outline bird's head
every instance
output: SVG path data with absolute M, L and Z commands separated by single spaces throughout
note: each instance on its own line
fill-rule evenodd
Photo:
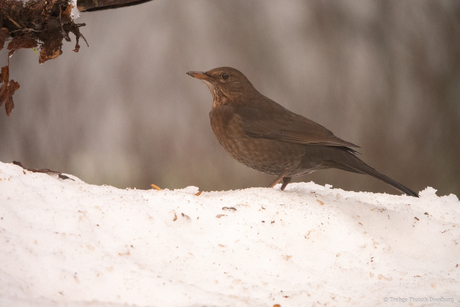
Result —
M 187 72 L 188 75 L 201 80 L 206 83 L 210 90 L 214 101 L 213 106 L 228 103 L 237 103 L 242 100 L 243 94 L 245 98 L 257 91 L 255 89 L 248 79 L 239 71 L 230 67 L 219 67 L 206 72 L 192 71 Z

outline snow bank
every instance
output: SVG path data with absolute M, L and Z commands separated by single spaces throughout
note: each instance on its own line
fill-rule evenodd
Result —
M 455 195 L 437 197 L 433 188 L 427 188 L 420 193 L 420 199 L 407 196 L 349 192 L 309 183 L 291 183 L 283 193 L 279 188 L 254 188 L 242 190 L 198 193 L 197 186 L 171 191 L 125 189 L 87 184 L 71 176 L 75 180 L 63 180 L 46 174 L 29 172 L 15 165 L 0 163 L 0 306 L 201 306 L 345 306 L 350 305 L 385 306 L 404 305 L 421 306 L 460 305 L 460 202 Z

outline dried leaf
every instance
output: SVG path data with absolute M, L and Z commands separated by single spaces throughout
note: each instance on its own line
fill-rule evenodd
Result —
M 34 38 L 25 36 L 17 36 L 9 43 L 7 49 L 10 50 L 9 54 L 10 58 L 17 50 L 22 49 L 28 49 L 37 47 L 37 43 Z
M 6 39 L 9 35 L 9 32 L 7 28 L 4 27 L 0 29 L 0 50 L 2 50 L 3 49 L 4 43 Z
M 84 41 L 85 41 L 87 46 L 89 47 L 89 45 L 85 37 L 80 33 L 79 29 L 79 25 L 75 25 L 75 26 L 70 29 L 70 30 L 76 37 L 76 43 L 75 48 L 73 51 L 77 53 L 78 52 L 80 48 L 79 41 L 80 37 L 82 37 Z M 85 25 L 84 23 L 83 25 Z
M 9 67 L 7 66 L 3 66 L 5 67 L 2 67 L 0 76 L 1 78 L 1 83 L 4 83 L 3 84 L 0 88 L 0 105 L 1 107 L 4 101 L 5 103 L 5 108 L 7 116 L 10 116 L 14 106 L 13 98 L 12 97 L 15 91 L 20 87 L 19 83 L 18 83 L 13 80 L 9 80 Z
M 62 36 L 58 30 L 52 32 L 48 34 L 48 39 L 43 43 L 41 47 L 39 59 L 39 63 L 41 64 L 48 60 L 53 59 L 57 57 L 62 54 Z
M 0 50 L 3 50 L 6 40 L 12 38 L 7 47 L 9 51 L 8 56 L 13 55 L 17 50 L 26 48 L 28 49 L 40 47 L 39 63 L 43 63 L 62 54 L 62 49 L 63 39 L 70 41 L 69 32 L 74 33 L 76 40 L 74 51 L 78 52 L 80 48 L 79 39 L 82 38 L 89 47 L 87 40 L 80 32 L 79 28 L 86 25 L 82 23 L 77 24 L 72 19 L 72 5 L 69 0 L 41 0 L 33 1 L 11 0 L 0 0 Z M 0 106 L 5 102 L 6 111 L 9 117 L 14 106 L 12 95 L 19 88 L 19 84 L 13 80 L 9 80 L 8 66 L 2 68 L 2 73 L 0 77 Z M 83 7 L 92 8 L 97 7 L 97 9 L 104 7 L 109 8 L 114 8 L 133 5 L 143 3 L 152 0 L 81 0 L 85 2 Z M 82 2 L 79 0 L 78 5 Z

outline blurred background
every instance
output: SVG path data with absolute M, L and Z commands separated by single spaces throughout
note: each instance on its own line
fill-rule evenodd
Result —
M 309 1 L 295 0 L 284 1 L 208 0 L 188 1 L 156 0 L 139 6 L 96 12 L 82 13 L 77 22 L 88 24 L 80 30 L 90 44 L 89 49 L 82 40 L 79 54 L 72 52 L 75 42 L 65 43 L 63 55 L 42 65 L 38 65 L 38 56 L 31 50 L 20 50 L 10 60 L 10 77 L 22 85 L 14 96 L 15 108 L 10 118 L 6 116 L 3 107 L 0 112 L 0 162 L 20 161 L 27 168 L 47 168 L 75 175 L 88 183 L 147 189 L 153 183 L 162 188 L 174 189 L 194 185 L 203 190 L 225 190 L 268 185 L 275 178 L 240 165 L 221 148 L 210 127 L 208 114 L 213 100 L 206 85 L 186 75 L 189 70 L 208 70 L 221 66 L 232 66 L 243 72 L 260 92 L 291 110 L 323 125 L 345 140 L 360 145 L 361 158 L 376 169 L 417 191 L 431 186 L 438 190 L 438 195 L 460 194 L 460 0 Z M 348 190 L 399 193 L 393 188 L 370 177 L 336 170 L 327 170 L 299 178 L 295 181 L 313 181 Z M 7 64 L 7 49 L 0 50 L 0 66 Z

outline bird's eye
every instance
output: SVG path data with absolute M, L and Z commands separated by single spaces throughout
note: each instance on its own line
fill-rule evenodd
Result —
M 221 77 L 223 78 L 221 79 L 227 80 L 229 78 L 229 74 L 227 73 L 223 73 Z

